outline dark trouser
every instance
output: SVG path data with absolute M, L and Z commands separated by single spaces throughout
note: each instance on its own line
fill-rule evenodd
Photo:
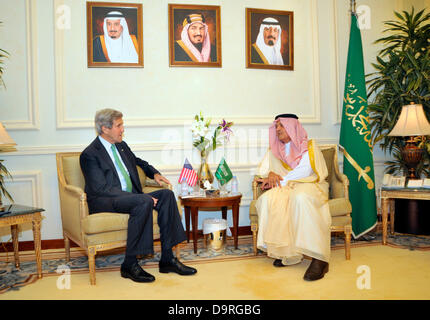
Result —
M 171 190 L 166 189 L 162 189 L 146 194 L 141 194 L 131 193 L 128 195 L 112 198 L 98 198 L 89 203 L 91 213 L 102 212 L 110 212 L 125 213 L 129 214 L 126 255 L 131 256 L 149 254 L 153 254 L 153 209 L 158 210 L 158 223 L 160 230 L 160 237 L 162 250 L 170 249 L 174 246 L 186 240 L 186 235 L 182 224 L 174 194 Z M 159 199 L 155 208 L 154 204 L 152 197 Z

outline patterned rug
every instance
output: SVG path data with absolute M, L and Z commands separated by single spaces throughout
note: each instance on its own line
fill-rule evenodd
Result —
M 205 249 L 201 240 L 198 243 L 198 249 L 196 255 L 194 252 L 192 242 L 181 246 L 180 259 L 184 263 L 192 261 L 194 263 L 241 259 L 254 258 L 252 243 L 252 237 L 246 237 L 240 240 L 237 249 L 234 248 L 233 241 L 229 239 L 224 249 L 220 251 Z M 0 294 L 12 290 L 18 290 L 23 286 L 33 283 L 37 280 L 37 266 L 35 261 L 20 261 L 20 268 L 18 269 L 14 266 L 13 253 L 11 257 L 9 254 L 8 262 L 0 261 Z M 87 256 L 72 257 L 68 263 L 64 258 L 54 259 L 44 259 L 42 253 L 42 270 L 43 276 L 60 275 L 56 271 L 67 266 L 72 273 L 88 273 L 88 260 Z M 114 271 L 119 270 L 124 258 L 124 253 L 116 253 L 109 252 L 101 253 L 96 256 L 96 272 L 105 271 Z M 146 268 L 157 268 L 161 255 L 159 247 L 154 247 L 155 252 L 153 256 L 141 258 L 138 263 Z M 64 256 L 64 249 L 59 254 L 59 256 Z
M 199 246 L 196 254 L 194 254 L 192 244 L 190 243 L 181 248 L 180 260 L 184 262 L 191 262 L 195 263 L 220 261 L 227 260 L 255 258 L 253 254 L 252 238 L 248 236 L 239 239 L 238 249 L 233 248 L 232 241 L 228 240 L 227 244 L 224 250 L 219 252 L 203 248 L 203 244 L 199 240 Z M 12 290 L 18 290 L 23 286 L 33 283 L 37 280 L 37 267 L 35 261 L 21 261 L 20 269 L 14 267 L 13 258 L 9 257 L 8 262 L 0 261 L 0 294 Z M 42 264 L 43 276 L 48 276 L 57 275 L 57 270 L 64 265 L 71 269 L 71 273 L 88 273 L 88 260 L 86 256 L 78 256 L 66 262 L 64 258 L 43 260 Z M 410 250 L 430 250 L 430 236 L 423 236 L 399 234 L 390 235 L 390 232 L 387 237 L 387 244 L 394 247 L 402 248 L 406 248 Z M 104 271 L 114 271 L 119 269 L 124 257 L 123 253 L 115 254 L 101 254 L 96 256 L 96 264 L 97 272 Z M 367 246 L 372 245 L 380 245 L 382 241 L 382 237 L 381 232 L 369 232 L 367 235 L 368 240 L 357 240 L 351 239 L 351 247 Z M 146 268 L 153 268 L 158 267 L 158 262 L 160 258 L 160 253 L 156 252 L 153 256 L 139 260 L 139 263 Z M 344 239 L 342 235 L 334 235 L 331 240 L 332 249 L 339 250 L 344 248 Z M 258 257 L 263 257 L 265 254 L 259 251 Z
M 388 231 L 387 238 L 387 245 L 394 247 L 407 249 L 412 250 L 430 250 L 430 236 L 424 235 L 400 234 L 396 233 L 392 234 Z M 380 245 L 382 242 L 382 231 L 370 231 L 365 236 L 368 240 L 360 239 L 356 240 L 351 237 L 351 247 L 371 245 Z M 344 244 L 344 238 L 341 234 L 340 236 L 332 236 L 331 241 L 331 245 L 333 249 L 343 248 Z

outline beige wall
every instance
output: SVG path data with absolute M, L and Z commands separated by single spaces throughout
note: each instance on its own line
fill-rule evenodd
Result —
M 8 90 L 0 89 L 0 120 L 18 145 L 17 152 L 1 156 L 15 179 L 6 183 L 17 203 L 40 206 L 46 209 L 42 230 L 42 239 L 58 239 L 62 237 L 56 176 L 55 153 L 65 151 L 80 151 L 95 137 L 92 122 L 95 111 L 106 106 L 121 109 L 125 113 L 126 140 L 140 156 L 153 164 L 175 184 L 186 156 L 197 170 L 199 163 L 198 153 L 192 148 L 189 125 L 194 115 L 200 111 L 217 121 L 223 117 L 236 123 L 233 129 L 235 135 L 228 146 L 217 151 L 210 159 L 214 171 L 221 157 L 225 156 L 230 167 L 238 177 L 243 198 L 240 214 L 240 226 L 249 225 L 248 206 L 252 196 L 250 183 L 254 168 L 267 146 L 267 128 L 273 116 L 279 113 L 294 112 L 300 116 L 310 136 L 322 143 L 337 143 L 340 126 L 340 118 L 350 21 L 348 1 L 332 0 L 220 0 L 178 1 L 156 0 L 116 2 L 137 2 L 143 4 L 144 68 L 87 68 L 86 55 L 86 23 L 85 0 L 56 0 L 0 0 L 0 21 L 4 21 L 0 33 L 1 47 L 11 53 L 4 77 Z M 222 68 L 197 68 L 169 67 L 168 52 L 168 3 L 208 4 L 221 6 Z M 249 69 L 245 68 L 245 11 L 246 7 L 294 11 L 294 23 L 295 71 Z M 371 72 L 371 65 L 379 48 L 372 43 L 381 36 L 382 22 L 393 17 L 393 10 L 409 9 L 412 4 L 417 8 L 428 6 L 430 1 L 374 0 L 356 1 L 370 9 L 371 27 L 362 31 L 366 72 Z M 385 156 L 375 148 L 376 185 L 381 178 Z M 60 7 L 70 9 L 70 28 L 62 29 L 57 26 L 64 15 L 55 11 Z M 30 226 L 23 226 L 21 241 L 33 239 Z M 0 229 L 1 242 L 8 239 L 9 229 Z

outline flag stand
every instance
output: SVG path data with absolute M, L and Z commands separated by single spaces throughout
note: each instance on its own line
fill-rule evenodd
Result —
M 220 195 L 227 195 L 228 193 L 227 189 L 226 188 L 226 184 L 220 185 L 222 184 L 218 182 L 219 185 Z
M 350 31 L 344 93 L 342 118 L 339 143 L 339 146 L 344 155 L 343 173 L 349 178 L 349 197 L 352 207 L 352 234 L 355 239 L 358 239 L 373 229 L 377 224 L 377 209 L 374 178 L 373 147 L 370 139 L 371 135 L 368 124 L 369 118 L 367 110 L 367 97 L 362 42 L 356 11 L 356 4 L 355 0 L 350 1 L 351 18 Z
M 227 195 L 228 193 L 228 191 L 226 187 L 227 183 L 221 184 L 219 180 L 218 182 L 219 189 L 220 191 L 220 195 L 223 196 Z M 225 160 L 226 152 L 226 146 L 227 138 L 228 137 L 224 136 L 223 151 L 223 157 Z
M 350 0 L 350 10 L 352 14 L 356 14 L 356 0 Z

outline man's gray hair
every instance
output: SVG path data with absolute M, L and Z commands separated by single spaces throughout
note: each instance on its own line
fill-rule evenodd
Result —
M 96 130 L 99 135 L 102 134 L 102 126 L 104 126 L 107 128 L 111 129 L 114 121 L 119 118 L 123 118 L 123 114 L 119 111 L 112 109 L 107 108 L 97 111 L 95 117 L 95 126 Z

